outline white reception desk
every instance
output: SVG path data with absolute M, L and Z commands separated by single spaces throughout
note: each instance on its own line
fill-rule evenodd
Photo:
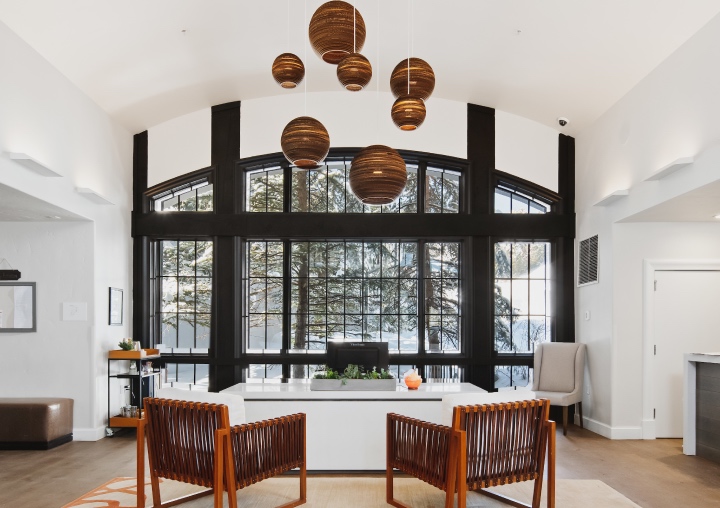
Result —
M 698 364 L 720 364 L 720 353 L 708 353 L 704 354 L 694 353 L 684 354 L 685 365 L 684 369 L 685 387 L 683 442 L 683 452 L 688 455 L 694 455 L 698 454 L 706 456 L 706 453 L 698 453 L 697 419 L 698 409 Z M 715 405 L 720 405 L 720 396 L 710 401 Z M 717 460 L 717 457 L 707 456 L 707 458 Z M 713 392 L 709 392 L 705 395 L 710 395 L 712 399 Z M 717 369 L 714 365 L 712 369 Z
M 307 466 L 309 470 L 322 471 L 368 471 L 385 469 L 386 413 L 393 412 L 436 423 L 441 422 L 441 402 L 443 395 L 486 391 L 469 383 L 422 384 L 418 390 L 411 390 L 399 385 L 395 391 L 310 391 L 309 383 L 301 381 L 286 383 L 243 383 L 235 385 L 222 391 L 239 395 L 245 398 L 246 419 L 250 422 L 301 412 L 307 414 Z

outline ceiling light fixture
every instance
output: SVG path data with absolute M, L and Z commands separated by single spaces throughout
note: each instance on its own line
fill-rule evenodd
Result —
M 272 75 L 276 82 L 282 87 L 288 89 L 293 89 L 303 80 L 305 73 L 305 68 L 302 60 L 297 56 L 290 52 L 285 52 L 276 57 L 272 65 Z M 287 11 L 287 47 L 290 48 L 290 0 L 288 0 Z
M 323 161 L 329 152 L 330 140 L 328 132 L 322 123 L 311 117 L 303 116 L 291 120 L 285 127 L 281 136 L 281 144 L 283 153 L 290 163 L 302 169 L 316 169 Z
M 413 131 L 420 127 L 424 121 L 426 116 L 426 108 L 423 99 L 415 93 L 411 93 L 410 59 L 411 57 L 411 43 L 414 39 L 411 28 L 412 26 L 413 12 L 411 0 L 408 0 L 408 27 L 407 32 L 408 36 L 406 74 L 406 87 L 403 93 L 397 97 L 391 108 L 391 117 L 396 126 L 405 131 Z
M 355 10 L 353 6 L 344 1 L 334 0 L 323 4 L 314 12 L 309 25 L 309 40 L 313 48 L 325 62 L 336 65 L 347 55 L 353 53 L 361 51 L 365 41 L 366 31 L 364 20 L 359 12 Z
M 357 52 L 357 45 L 356 36 L 357 30 L 356 26 L 357 10 L 353 3 L 353 52 L 345 57 L 338 63 L 336 72 L 339 81 L 347 90 L 355 92 L 360 91 L 367 85 L 372 77 L 372 67 L 368 59 L 364 56 Z
M 349 175 L 349 181 L 352 192 L 363 204 L 372 205 L 386 205 L 391 203 L 399 197 L 405 187 L 407 179 L 407 172 L 405 162 L 396 150 L 384 145 L 371 145 L 361 150 L 352 160 Z
M 391 75 L 390 82 L 391 91 L 396 98 L 406 94 L 425 100 L 429 98 L 433 91 L 435 86 L 435 76 L 432 67 L 424 60 L 416 57 L 412 57 L 407 59 L 403 59 L 394 69 Z
M 298 117 L 290 121 L 285 127 L 281 135 L 281 146 L 283 154 L 290 163 L 301 169 L 317 169 L 322 163 L 329 152 L 330 142 L 328 131 L 321 122 L 314 118 L 307 116 L 307 79 L 304 81 L 304 104 L 305 116 Z M 305 21 L 307 21 L 307 0 L 305 0 Z M 305 57 L 307 57 L 307 43 L 305 43 Z
M 272 75 L 276 82 L 282 87 L 288 89 L 293 89 L 302 81 L 305 75 L 305 68 L 301 59 L 293 53 L 281 53 L 274 61 L 272 67 Z
M 391 117 L 396 126 L 405 131 L 409 131 L 416 130 L 424 122 L 426 115 L 426 108 L 423 100 L 421 99 L 405 95 L 397 99 L 393 104 L 391 110 Z

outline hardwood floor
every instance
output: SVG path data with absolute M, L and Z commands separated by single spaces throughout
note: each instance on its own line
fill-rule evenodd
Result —
M 644 508 L 720 506 L 720 465 L 701 458 L 682 455 L 681 440 L 669 439 L 650 441 L 612 441 L 571 425 L 565 438 L 559 429 L 557 437 L 557 478 L 600 479 Z M 0 506 L 16 508 L 58 508 L 114 477 L 123 476 L 134 476 L 135 466 L 134 434 L 128 434 L 107 438 L 95 443 L 73 442 L 48 451 L 0 451 Z

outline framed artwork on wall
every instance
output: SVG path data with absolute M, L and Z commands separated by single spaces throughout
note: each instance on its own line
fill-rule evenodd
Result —
M 29 332 L 37 332 L 36 303 L 36 297 L 35 293 L 36 283 L 32 282 L 0 282 L 0 332 L 8 333 Z
M 123 290 L 121 289 L 109 287 L 109 325 L 123 325 Z

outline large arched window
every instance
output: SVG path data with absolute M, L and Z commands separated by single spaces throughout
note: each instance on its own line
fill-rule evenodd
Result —
M 574 222 L 572 190 L 572 150 L 561 151 L 559 171 L 562 195 L 492 168 L 492 117 L 485 108 L 469 109 L 469 160 L 400 150 L 408 169 L 408 182 L 398 201 L 378 208 L 363 205 L 352 194 L 348 181 L 350 162 L 359 149 L 332 149 L 323 166 L 310 172 L 291 167 L 280 153 L 237 160 L 237 137 L 214 129 L 236 126 L 240 105 L 230 104 L 213 109 L 213 165 L 134 194 L 133 233 L 135 245 L 134 335 L 147 345 L 163 345 L 169 380 L 190 384 L 205 383 L 211 389 L 221 389 L 239 382 L 308 378 L 325 360 L 326 342 L 338 338 L 389 342 L 391 368 L 398 374 L 416 365 L 425 380 L 469 381 L 488 390 L 525 384 L 531 379 L 534 345 L 545 340 L 573 341 L 571 269 Z M 137 136 L 136 152 L 146 150 L 147 137 Z M 147 170 L 137 160 L 136 176 Z M 571 142 L 561 136 L 562 147 Z

